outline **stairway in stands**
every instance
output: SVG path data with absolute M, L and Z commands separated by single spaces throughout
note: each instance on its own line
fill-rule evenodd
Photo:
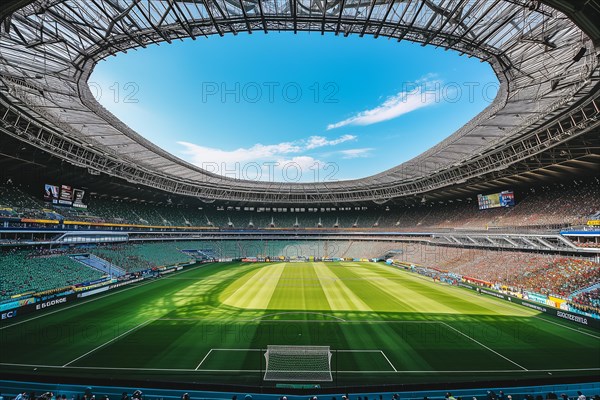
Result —
M 73 259 L 89 267 L 109 275 L 113 277 L 119 277 L 125 275 L 127 272 L 120 267 L 105 260 L 92 254 L 79 254 L 70 256 Z

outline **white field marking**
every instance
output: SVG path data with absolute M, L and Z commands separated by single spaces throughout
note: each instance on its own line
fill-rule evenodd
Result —
M 210 349 L 201 361 L 197 366 L 195 369 L 197 371 L 205 360 L 206 360 L 213 350 L 214 349 Z
M 524 374 L 528 373 L 551 372 L 579 372 L 600 371 L 600 368 L 595 368 L 591 369 L 559 369 L 537 370 L 523 370 L 519 369 L 505 370 L 451 370 L 447 371 L 441 370 L 442 371 L 434 370 L 401 370 L 393 372 L 391 371 L 357 371 L 353 370 L 345 371 L 341 370 L 337 373 L 360 374 L 366 374 L 364 373 L 373 374 L 477 374 L 500 373 L 519 373 Z
M 387 361 L 390 365 L 394 371 L 394 372 L 398 372 L 394 365 L 393 365 L 389 359 L 383 351 L 380 351 L 383 356 Z
M 577 329 L 574 328 L 560 323 L 536 316 L 534 316 L 534 318 L 539 319 L 545 322 L 546 322 L 565 328 L 576 332 L 582 334 L 593 337 L 600 340 L 600 336 L 595 335 L 591 333 Z
M 346 353 L 378 353 L 382 351 L 380 350 L 375 349 L 373 350 L 368 349 L 366 350 L 355 350 L 351 349 L 345 350 L 334 350 L 336 349 L 332 350 L 335 352 Z
M 22 364 L 10 363 L 0 363 L 0 366 L 31 367 L 34 368 L 58 368 L 73 369 L 96 370 L 130 370 L 153 371 L 196 372 L 264 372 L 264 370 L 203 370 L 168 368 L 112 367 L 75 366 L 70 366 L 64 367 L 56 365 Z M 552 369 L 522 370 L 518 369 L 508 370 L 442 370 L 401 370 L 396 372 L 397 374 L 408 373 L 414 374 L 465 373 L 480 373 L 484 374 L 489 373 L 527 373 L 550 372 L 583 372 L 600 371 L 600 368 L 581 368 L 577 369 Z M 394 372 L 388 371 L 357 371 L 352 370 L 348 371 L 337 371 L 340 373 L 372 373 L 389 374 Z
M 198 280 L 197 278 L 193 278 L 181 277 L 173 276 L 173 274 L 172 273 L 165 276 L 161 279 L 172 280 Z M 231 280 L 235 280 L 238 279 L 234 276 L 226 276 L 221 279 L 218 280 L 222 281 Z M 211 283 L 206 283 L 209 284 L 213 284 Z
M 312 312 L 305 312 L 299 311 L 297 312 L 291 311 L 289 312 L 281 312 L 263 315 L 258 317 L 254 319 L 256 321 L 261 320 L 266 317 L 276 316 L 281 315 L 293 315 L 297 314 L 306 315 L 316 315 L 323 316 L 335 319 L 335 320 L 343 322 L 348 322 L 342 318 L 332 315 L 324 313 Z M 317 322 L 321 322 L 319 321 L 314 321 Z M 272 320 L 267 320 L 270 321 Z
M 444 322 L 440 323 L 469 339 L 476 343 L 482 347 L 497 355 L 522 369 L 522 370 L 527 371 L 529 370 L 517 363 L 505 356 L 492 349 L 466 334 L 448 324 Z
M 101 348 L 132 332 L 133 331 L 138 329 L 150 323 L 156 321 L 154 320 L 148 320 L 144 322 L 115 337 L 108 341 L 100 345 L 80 356 L 63 365 L 62 367 L 66 367 L 75 362 L 79 360 Z
M 376 349 L 370 350 L 372 349 L 361 350 L 347 349 L 343 349 L 337 350 L 333 349 L 330 351 L 334 352 L 345 353 L 379 353 L 383 351 Z M 246 349 L 242 348 L 213 348 L 212 351 L 239 351 L 243 352 L 252 351 L 265 351 L 268 349 L 256 349 L 250 348 Z
M 416 320 L 278 320 L 261 320 L 256 318 L 250 319 L 223 319 L 213 318 L 209 319 L 205 318 L 160 318 L 156 321 L 191 321 L 214 322 L 230 323 L 243 322 L 274 322 L 297 323 L 341 323 L 341 322 L 350 324 L 353 323 L 408 323 L 431 324 L 438 324 L 442 321 L 424 320 L 425 321 Z
M 249 349 L 225 348 L 213 348 L 215 349 L 211 349 L 211 351 L 241 351 L 245 352 L 250 351 L 266 351 L 266 349 Z
M 140 284 L 132 284 L 132 286 L 121 290 L 117 290 L 104 295 L 92 298 L 86 301 L 80 301 L 75 304 L 39 315 L 23 320 L 16 322 L 12 324 L 0 327 L 0 330 L 2 330 L 27 322 L 69 309 L 75 307 L 79 306 L 114 295 L 120 293 L 136 288 L 138 288 L 157 281 L 155 280 L 151 280 Z M 189 272 L 193 270 L 197 269 L 201 266 L 197 266 L 186 270 L 175 272 L 175 274 L 180 274 L 185 272 Z
M 106 367 L 84 366 L 65 366 L 67 367 L 52 365 L 42 365 L 24 364 L 4 363 L 0 363 L 0 366 L 32 367 L 37 368 L 59 368 L 79 370 L 95 370 L 140 371 L 160 371 L 167 372 L 165 371 L 182 372 L 196 372 L 196 369 L 185 368 L 187 369 L 179 368 L 151 368 L 129 367 Z M 262 372 L 259 370 L 200 370 L 199 372 Z
M 377 353 L 381 354 L 390 365 L 395 372 L 399 372 L 391 362 L 387 356 L 382 350 L 372 349 L 357 350 L 355 349 L 343 349 L 341 350 L 329 350 L 335 353 Z M 263 352 L 267 349 L 251 349 L 229 348 L 212 348 L 205 356 L 195 370 L 197 371 L 202 364 L 206 359 L 212 351 L 222 351 L 245 352 Z M 207 371 L 206 369 L 201 371 Z M 341 372 L 346 372 L 345 370 Z M 359 370 L 355 372 L 360 372 Z

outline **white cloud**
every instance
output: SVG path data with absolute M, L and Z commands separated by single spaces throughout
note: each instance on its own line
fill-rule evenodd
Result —
M 416 110 L 426 107 L 433 104 L 440 99 L 441 88 L 441 81 L 433 79 L 434 75 L 429 75 L 424 78 L 406 87 L 405 89 L 392 96 L 388 97 L 382 104 L 374 108 L 360 112 L 353 116 L 344 120 L 327 125 L 327 130 L 334 129 L 350 125 L 358 125 L 362 126 L 369 125 L 393 119 Z
M 309 182 L 322 175 L 315 172 L 316 169 L 325 169 L 327 164 L 310 155 L 305 153 L 311 150 L 328 146 L 336 146 L 343 143 L 356 140 L 357 136 L 349 135 L 344 135 L 331 140 L 321 136 L 314 136 L 292 142 L 284 142 L 276 144 L 266 145 L 259 143 L 247 148 L 240 148 L 232 150 L 225 150 L 218 148 L 203 146 L 183 141 L 177 142 L 183 149 L 179 152 L 184 158 L 193 164 L 210 172 L 229 177 L 243 179 L 270 181 L 276 181 Z M 352 158 L 359 157 L 359 155 L 353 156 L 342 152 L 338 153 L 345 158 Z
M 371 148 L 357 148 L 355 149 L 342 150 L 338 152 L 342 155 L 342 158 L 347 159 L 362 158 L 370 156 L 370 152 L 375 149 Z
M 197 165 L 214 162 L 225 163 L 246 162 L 270 159 L 286 154 L 299 153 L 303 148 L 290 142 L 285 142 L 277 144 L 271 145 L 256 144 L 249 148 L 240 148 L 230 151 L 210 147 L 202 146 L 187 142 L 177 142 L 185 148 L 181 153 L 186 155 L 191 162 Z
M 308 169 L 314 167 L 315 163 L 319 162 L 318 160 L 310 156 L 299 156 L 288 159 L 280 159 L 276 161 L 283 166 L 287 164 L 293 164 L 303 169 Z
M 327 140 L 327 138 L 320 136 L 311 136 L 308 140 L 306 145 L 306 149 L 313 149 L 326 146 L 334 146 L 345 142 L 357 140 L 356 136 L 347 134 L 340 137 L 340 138 L 332 140 Z
M 299 156 L 288 159 L 279 159 L 276 166 L 273 170 L 274 179 L 268 179 L 273 180 L 287 182 L 315 182 L 319 174 L 315 171 L 318 169 L 322 169 L 322 162 L 310 156 Z

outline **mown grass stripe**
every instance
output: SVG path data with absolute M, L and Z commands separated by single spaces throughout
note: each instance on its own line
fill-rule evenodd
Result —
M 499 306 L 510 311 L 510 315 L 530 316 L 536 312 L 522 307 L 508 303 L 502 304 L 498 304 L 497 299 L 485 296 L 481 296 L 461 288 L 437 282 L 433 282 L 431 278 L 405 271 L 397 267 L 390 266 L 386 264 L 375 264 L 373 269 L 380 271 L 383 275 L 395 280 L 401 281 L 402 285 L 422 293 L 427 297 L 438 298 L 443 298 L 445 303 L 456 310 L 459 314 L 492 315 L 497 315 Z M 465 301 L 466 298 L 471 298 L 476 301 Z
M 457 313 L 457 309 L 447 306 L 447 297 L 428 296 L 423 293 L 423 284 L 419 287 L 412 287 L 404 282 L 388 278 L 381 270 L 374 268 L 360 268 L 355 267 L 351 270 L 359 275 L 366 281 L 370 281 L 375 282 L 380 291 L 393 298 L 400 300 L 407 311 L 416 312 L 425 309 L 435 313 Z
M 266 266 L 255 271 L 251 277 L 242 285 L 237 288 L 233 293 L 226 297 L 221 299 L 222 303 L 236 307 L 242 308 L 263 310 L 267 308 L 275 291 L 277 288 L 281 277 L 285 268 L 285 263 L 279 263 Z
M 323 311 L 326 312 L 331 310 L 325 294 L 317 276 L 313 268 L 303 263 L 287 263 L 269 304 L 264 308 L 272 311 L 281 310 Z
M 336 311 L 372 311 L 372 308 L 363 302 L 359 296 L 348 288 L 341 279 L 338 278 L 336 274 L 331 271 L 330 266 L 323 263 L 314 263 L 313 266 L 316 276 L 318 277 L 328 302 L 330 309 Z

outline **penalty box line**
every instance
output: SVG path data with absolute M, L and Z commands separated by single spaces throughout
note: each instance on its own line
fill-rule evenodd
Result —
M 210 349 L 205 356 L 200 362 L 195 369 L 196 372 L 204 362 L 209 356 L 212 353 L 213 349 Z
M 339 352 L 344 353 L 380 353 L 388 363 L 394 371 L 395 372 L 399 372 L 387 356 L 383 350 L 367 349 L 369 350 L 333 350 L 333 353 Z
M 387 356 L 383 351 L 380 351 L 383 356 L 387 361 L 390 365 L 394 371 L 394 372 L 398 372 L 394 365 L 392 363 Z
M 203 364 L 213 351 L 228 351 L 239 352 L 260 351 L 264 351 L 267 349 L 253 349 L 231 348 L 211 348 L 197 366 L 197 367 L 193 370 L 198 371 L 202 364 Z M 209 370 L 205 370 L 203 371 L 207 371 Z
M 202 365 L 208 358 L 213 351 L 217 352 L 218 351 L 245 352 L 263 352 L 267 349 L 254 349 L 250 348 L 246 349 L 240 348 L 211 348 L 206 354 L 194 370 L 194 371 L 198 371 Z M 381 354 L 393 370 L 395 372 L 399 372 L 387 356 L 383 350 L 371 349 L 359 350 L 345 349 L 340 350 L 331 350 L 333 354 L 338 353 L 377 353 Z M 361 372 L 359 371 L 342 371 L 345 372 Z M 207 370 L 200 370 L 203 371 L 209 371 Z M 379 372 L 385 372 L 384 370 Z
M 206 360 L 213 351 L 228 351 L 238 352 L 259 351 L 265 351 L 265 349 L 247 349 L 233 348 L 229 349 L 225 348 L 211 348 L 200 362 L 195 369 L 195 371 L 198 371 L 201 366 Z

